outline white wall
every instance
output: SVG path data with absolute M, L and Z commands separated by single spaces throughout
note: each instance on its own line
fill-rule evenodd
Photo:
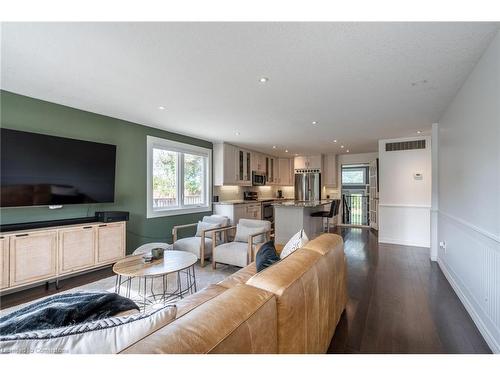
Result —
M 438 263 L 493 351 L 500 352 L 500 35 L 497 34 L 491 45 L 482 57 L 442 117 L 439 123 L 439 145 L 438 150 L 439 168 L 439 197 L 438 230 L 439 241 L 446 241 L 446 249 L 438 248 Z
M 430 247 L 430 215 L 432 184 L 431 137 L 425 136 L 385 140 L 379 140 L 379 242 L 424 247 Z M 414 140 L 426 139 L 426 149 L 385 152 L 385 144 L 389 142 L 398 142 Z M 422 174 L 423 178 L 417 181 L 414 177 L 415 172 Z

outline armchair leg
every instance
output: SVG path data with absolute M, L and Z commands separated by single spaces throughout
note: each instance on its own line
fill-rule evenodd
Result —
M 205 261 L 204 257 L 201 257 L 200 260 L 200 266 L 203 267 L 204 267 L 204 263 Z

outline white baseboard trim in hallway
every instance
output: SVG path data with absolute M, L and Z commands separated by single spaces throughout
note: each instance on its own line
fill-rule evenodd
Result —
M 452 287 L 466 309 L 492 351 L 500 354 L 500 243 L 497 236 L 491 234 L 465 221 L 440 211 L 438 215 L 439 225 L 438 240 L 446 243 L 446 248 L 440 247 L 438 251 L 438 264 Z
M 481 317 L 476 311 L 473 304 L 462 291 L 459 285 L 455 280 L 451 272 L 447 268 L 445 264 L 438 258 L 437 262 L 440 268 L 448 281 L 464 306 L 474 322 L 481 333 L 484 339 L 492 351 L 493 353 L 500 354 L 500 344 L 488 329 L 486 325 Z

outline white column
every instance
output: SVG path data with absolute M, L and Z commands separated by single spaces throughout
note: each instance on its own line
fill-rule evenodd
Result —
M 430 259 L 433 261 L 437 261 L 438 255 L 438 200 L 439 196 L 438 181 L 438 123 L 432 123 L 432 139 L 431 143 L 432 159 L 432 189 L 431 212 L 431 218 L 430 222 L 431 226 L 431 236 Z

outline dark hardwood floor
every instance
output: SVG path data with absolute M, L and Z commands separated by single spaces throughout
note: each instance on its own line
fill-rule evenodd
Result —
M 348 265 L 348 282 L 349 298 L 346 310 L 341 318 L 328 352 L 335 353 L 492 353 L 470 317 L 436 263 L 429 260 L 429 249 L 392 245 L 378 244 L 376 232 L 367 229 L 338 227 L 335 232 L 343 236 Z
M 487 353 L 491 352 L 471 319 L 436 263 L 429 261 L 428 249 L 390 245 L 379 245 L 376 232 L 365 229 L 338 227 L 335 232 L 343 236 L 348 264 L 348 280 L 349 298 L 346 310 L 342 316 L 329 349 L 328 353 Z M 43 285 L 23 291 L 4 296 L 0 300 L 0 308 L 6 308 L 89 283 L 113 275 L 110 267 L 60 281 L 60 289 L 56 290 L 54 284 L 50 284 L 48 291 Z

